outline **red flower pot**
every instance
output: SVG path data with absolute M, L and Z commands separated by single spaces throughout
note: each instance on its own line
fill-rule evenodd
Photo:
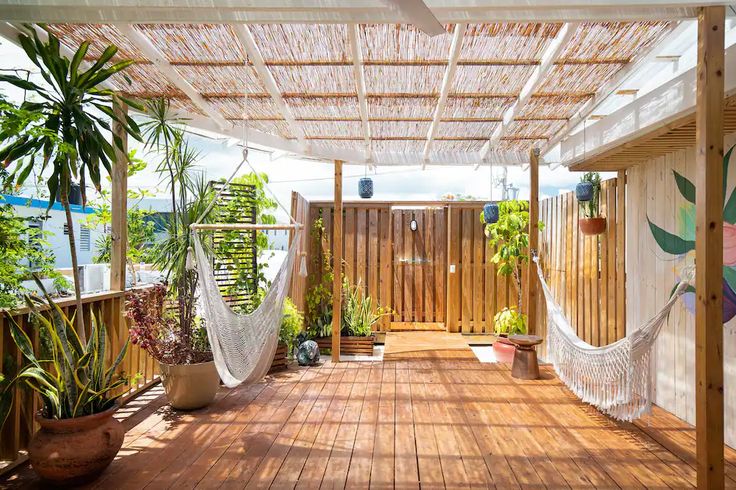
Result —
M 512 363 L 514 358 L 515 346 L 507 338 L 503 337 L 498 337 L 497 341 L 493 343 L 493 349 L 497 362 L 506 363 Z
M 597 217 L 595 218 L 579 218 L 579 227 L 583 235 L 598 235 L 604 232 L 606 228 L 606 217 Z

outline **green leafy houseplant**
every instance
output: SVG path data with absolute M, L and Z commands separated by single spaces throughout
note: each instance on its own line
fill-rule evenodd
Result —
M 331 254 L 327 244 L 326 233 L 322 217 L 318 217 L 313 223 L 310 231 L 312 240 L 312 250 L 318 250 L 322 252 L 314 254 L 312 261 L 313 268 L 322 273 L 311 274 L 309 281 L 310 285 L 305 297 L 306 303 L 305 321 L 307 326 L 307 334 L 309 338 L 316 338 L 327 337 L 331 335 L 333 314 L 332 307 L 332 285 L 334 276 L 331 261 Z
M 513 307 L 505 307 L 494 316 L 494 323 L 495 333 L 498 335 L 504 335 L 527 334 L 527 317 L 512 306 Z
M 600 217 L 600 201 L 601 179 L 599 172 L 586 172 L 580 180 L 581 183 L 588 183 L 592 185 L 592 198 L 588 201 L 579 201 L 579 205 L 582 213 L 585 218 L 595 218 Z
M 35 168 L 37 174 L 46 176 L 49 195 L 49 207 L 59 198 L 65 210 L 75 287 L 77 312 L 76 321 L 78 334 L 82 342 L 86 341 L 74 230 L 69 198 L 72 180 L 78 178 L 84 203 L 86 203 L 86 184 L 88 177 L 96 189 L 100 189 L 102 168 L 110 174 L 112 162 L 116 160 L 115 149 L 123 150 L 122 140 L 116 136 L 112 144 L 108 140 L 111 129 L 110 120 L 117 121 L 133 138 L 140 139 L 138 126 L 129 116 L 120 118 L 113 109 L 114 92 L 100 87 L 112 76 L 121 72 L 134 62 L 130 60 L 110 63 L 119 50 L 114 46 L 108 46 L 88 69 L 82 68 L 90 44 L 84 41 L 70 60 L 62 54 L 59 39 L 49 32 L 47 42 L 41 41 L 35 29 L 28 27 L 28 34 L 19 35 L 19 42 L 30 60 L 35 64 L 47 85 L 43 86 L 15 75 L 0 74 L 0 80 L 23 90 L 30 96 L 21 106 L 21 113 L 8 112 L 3 116 L 11 119 L 2 123 L 0 157 L 3 167 L 18 162 L 11 176 L 16 186 L 21 186 Z M 139 107 L 136 103 L 122 99 L 128 105 Z
M 391 313 L 389 309 L 376 305 L 371 297 L 365 294 L 365 289 L 359 284 L 352 287 L 344 280 L 343 287 L 345 304 L 343 310 L 342 328 L 343 334 L 350 336 L 365 337 L 370 336 L 374 326 L 382 317 Z
M 505 276 L 511 278 L 517 294 L 517 304 L 515 309 L 502 318 L 506 319 L 509 315 L 515 315 L 526 332 L 526 316 L 520 313 L 522 309 L 522 266 L 529 262 L 529 203 L 525 201 L 514 200 L 499 202 L 499 222 L 485 225 L 485 233 L 488 239 L 489 246 L 496 247 L 496 252 L 491 260 L 497 267 L 498 276 Z M 500 330 L 498 323 L 495 326 L 497 333 L 505 333 Z M 544 227 L 543 222 L 538 222 L 540 232 Z M 481 212 L 481 222 L 483 217 Z
M 287 297 L 284 303 L 282 320 L 279 333 L 279 342 L 285 344 L 289 353 L 293 352 L 296 346 L 297 338 L 304 328 L 304 320 L 303 316 L 291 299 Z
M 117 393 L 119 388 L 128 384 L 129 379 L 117 371 L 126 354 L 128 346 L 127 341 L 110 366 L 106 368 L 105 363 L 109 356 L 106 328 L 92 315 L 90 337 L 86 343 L 82 343 L 74 328 L 73 319 L 68 318 L 60 307 L 46 294 L 49 313 L 45 315 L 40 308 L 40 302 L 26 298 L 33 319 L 40 331 L 41 338 L 48 340 L 35 349 L 29 337 L 10 315 L 10 333 L 15 344 L 25 359 L 25 363 L 14 378 L 6 383 L 0 397 L 0 426 L 5 420 L 12 404 L 15 383 L 21 383 L 39 394 L 43 402 L 43 417 L 51 419 L 69 419 L 103 412 L 113 407 L 122 393 Z

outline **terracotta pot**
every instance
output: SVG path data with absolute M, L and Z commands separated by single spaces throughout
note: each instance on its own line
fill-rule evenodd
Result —
M 493 349 L 497 362 L 506 363 L 512 363 L 514 358 L 515 346 L 507 338 L 503 337 L 498 337 L 497 341 L 493 343 Z
M 176 365 L 160 363 L 162 383 L 171 406 L 176 409 L 187 410 L 193 410 L 207 406 L 214 400 L 219 386 L 220 379 L 213 360 L 205 363 Z
M 579 218 L 579 227 L 582 234 L 587 235 L 598 235 L 604 232 L 606 228 L 606 217 L 597 217 L 595 218 Z
M 122 446 L 125 432 L 123 425 L 112 417 L 119 407 L 116 405 L 103 413 L 63 420 L 43 418 L 40 413 L 36 415 L 36 420 L 41 429 L 34 434 L 28 449 L 30 463 L 38 475 L 45 480 L 56 485 L 78 485 L 90 482 L 109 466 Z

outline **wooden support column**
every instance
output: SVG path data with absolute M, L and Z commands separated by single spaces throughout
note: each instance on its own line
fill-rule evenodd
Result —
M 626 248 L 626 170 L 619 170 L 617 176 L 617 182 L 616 191 L 617 195 L 616 218 L 616 242 L 615 246 L 616 286 L 615 295 L 616 293 L 616 328 L 621 329 L 616 332 L 616 339 L 626 336 L 626 270 L 625 266 Z M 613 223 L 608 226 L 614 226 Z
M 538 148 L 532 148 L 530 151 L 530 187 L 529 210 L 529 250 L 538 253 L 539 231 L 539 156 L 540 153 Z M 528 264 L 528 284 L 526 288 L 527 296 L 526 300 L 529 330 L 531 335 L 537 331 L 537 313 L 538 281 L 536 269 L 536 265 L 531 259 Z
M 110 262 L 111 267 L 110 276 L 110 289 L 121 291 L 125 289 L 126 275 L 127 235 L 127 180 L 128 174 L 127 133 L 122 125 L 113 121 L 113 137 L 122 141 L 122 151 L 114 143 L 115 159 L 112 165 L 111 181 L 112 185 L 111 194 L 111 234 L 112 240 Z M 124 119 L 128 110 L 127 105 L 116 98 L 113 110 L 119 119 Z
M 339 362 L 340 358 L 341 311 L 342 301 L 342 267 L 343 255 L 342 251 L 343 245 L 343 215 L 342 192 L 342 170 L 343 162 L 339 160 L 335 160 L 334 165 L 334 202 L 333 235 L 332 243 L 333 247 L 333 312 L 332 335 L 332 362 Z
M 723 242 L 723 110 L 724 88 L 724 28 L 725 10 L 723 6 L 700 8 L 698 19 L 697 90 L 696 101 L 696 313 L 695 317 L 696 375 L 696 419 L 697 482 L 700 489 L 724 488 L 724 422 L 722 288 Z

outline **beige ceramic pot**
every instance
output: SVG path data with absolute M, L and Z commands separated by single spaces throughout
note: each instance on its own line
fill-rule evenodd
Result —
M 173 409 L 192 410 L 204 407 L 213 402 L 218 389 L 220 379 L 213 361 L 203 363 L 175 365 L 161 363 L 161 379 L 168 399 Z
M 122 446 L 125 430 L 121 423 L 112 417 L 119 407 L 117 405 L 102 413 L 70 419 L 57 420 L 44 418 L 40 414 L 36 414 L 36 420 L 41 429 L 34 434 L 28 449 L 30 463 L 39 476 L 51 484 L 64 486 L 79 485 L 92 481 L 111 463 Z

